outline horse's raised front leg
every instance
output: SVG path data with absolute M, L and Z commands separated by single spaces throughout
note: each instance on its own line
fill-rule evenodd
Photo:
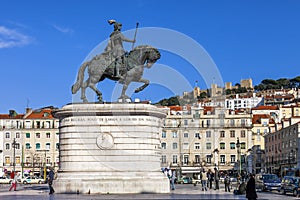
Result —
M 149 85 L 150 81 L 146 79 L 142 79 L 142 78 L 138 81 L 135 82 L 141 82 L 145 84 L 139 87 L 135 90 L 135 93 L 137 93 L 143 90 Z

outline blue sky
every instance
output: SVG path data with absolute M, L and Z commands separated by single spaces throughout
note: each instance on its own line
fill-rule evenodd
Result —
M 107 23 L 107 19 L 115 19 L 123 24 L 123 32 L 127 31 L 126 37 L 133 38 L 136 21 L 140 24 L 141 31 L 137 33 L 137 45 L 145 41 L 147 45 L 159 46 L 159 41 L 165 41 L 169 39 L 171 43 L 180 44 L 186 40 L 171 39 L 167 36 L 156 35 L 154 41 L 141 36 L 144 28 L 151 27 L 155 30 L 161 28 L 181 34 L 203 47 L 202 52 L 207 53 L 218 71 L 222 81 L 236 83 L 242 79 L 251 78 L 256 85 L 266 78 L 277 79 L 282 77 L 291 78 L 299 76 L 300 56 L 300 1 L 294 0 L 279 1 L 275 0 L 265 1 L 246 0 L 242 1 L 225 0 L 165 1 L 152 0 L 120 1 L 72 0 L 45 1 L 31 0 L 25 1 L 8 0 L 1 1 L 0 24 L 0 56 L 1 74 L 0 83 L 2 90 L 0 97 L 0 113 L 7 113 L 11 108 L 22 114 L 27 106 L 35 108 L 51 105 L 60 107 L 74 100 L 70 88 L 75 81 L 80 65 L 99 44 L 103 45 L 114 28 Z M 148 99 L 153 102 L 179 94 L 184 91 L 171 89 L 177 82 L 177 77 L 172 78 L 171 74 L 180 74 L 193 87 L 198 79 L 198 85 L 203 89 L 216 80 L 214 76 L 204 75 L 206 71 L 205 65 L 199 72 L 186 56 L 182 56 L 181 49 L 195 55 L 202 54 L 192 48 L 183 48 L 170 52 L 165 49 L 161 49 L 162 58 L 150 69 L 146 69 L 149 76 L 162 76 L 169 83 L 154 82 L 139 94 L 132 95 L 133 98 Z M 108 94 L 116 84 L 112 81 L 105 81 L 98 86 L 107 102 L 112 99 Z M 130 50 L 131 45 L 127 45 L 125 50 Z M 209 58 L 200 56 L 201 61 Z M 213 67 L 208 65 L 207 70 Z

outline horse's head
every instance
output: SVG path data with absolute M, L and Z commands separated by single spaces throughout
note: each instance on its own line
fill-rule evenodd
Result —
M 145 64 L 149 69 L 161 56 L 160 53 L 157 49 L 147 45 L 140 45 L 142 46 L 137 46 L 131 53 L 135 54 L 136 60 L 139 60 L 141 64 Z
M 145 63 L 147 68 L 149 68 L 159 59 L 160 59 L 161 56 L 159 51 L 155 48 L 151 47 L 147 47 L 149 48 L 149 51 L 147 51 L 146 56 L 146 63 Z

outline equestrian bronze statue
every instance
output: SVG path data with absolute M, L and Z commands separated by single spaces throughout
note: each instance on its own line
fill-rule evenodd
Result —
M 102 81 L 106 78 L 116 81 L 123 85 L 121 94 L 119 98 L 123 102 L 130 98 L 126 95 L 126 91 L 130 82 L 140 82 L 144 84 L 135 90 L 136 93 L 141 91 L 149 85 L 149 80 L 142 78 L 145 67 L 150 68 L 161 56 L 158 50 L 148 45 L 144 45 L 138 46 L 128 53 L 123 48 L 123 41 L 135 43 L 135 39 L 131 40 L 124 37 L 120 31 L 121 31 L 122 24 L 117 22 L 114 20 L 109 20 L 110 25 L 114 24 L 114 32 L 110 36 L 108 44 L 103 53 L 94 57 L 89 61 L 83 63 L 79 69 L 76 83 L 72 87 L 72 94 L 76 94 L 80 88 L 81 90 L 81 98 L 83 102 L 88 102 L 85 93 L 87 87 L 91 88 L 97 94 L 99 102 L 103 102 L 101 91 L 96 87 L 97 83 Z M 84 80 L 84 73 L 87 67 L 89 76 L 85 82 Z

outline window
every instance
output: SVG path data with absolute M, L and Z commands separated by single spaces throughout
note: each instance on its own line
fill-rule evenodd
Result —
M 230 143 L 230 149 L 235 149 L 235 143 L 231 142 L 233 143 Z
M 206 137 L 209 138 L 211 137 L 211 131 L 206 131 Z
M 189 149 L 189 143 L 183 143 L 183 149 L 186 149 L 184 150 Z
M 10 157 L 5 157 L 5 163 L 6 165 L 10 165 Z
M 164 141 L 162 144 L 161 142 L 161 147 L 162 149 L 166 149 L 166 143 Z
M 30 133 L 26 133 L 26 138 L 30 138 Z
M 246 149 L 246 145 L 245 142 L 242 142 L 241 145 L 241 149 Z
M 206 143 L 206 148 L 207 150 L 211 149 L 211 143 Z
M 189 162 L 189 155 L 184 155 L 184 157 L 183 164 L 187 165 Z
M 16 143 L 15 145 L 15 149 L 20 149 L 20 143 Z
M 166 132 L 164 130 L 162 133 L 162 138 L 166 138 Z
M 178 155 L 173 155 L 172 162 L 173 164 L 177 164 L 178 163 L 177 156 Z
M 20 133 L 18 131 L 16 134 L 16 138 L 20 138 Z
M 195 143 L 195 147 L 194 145 L 195 149 L 200 149 L 200 143 Z
M 172 127 L 177 127 L 177 121 L 176 120 L 172 120 Z
M 235 120 L 233 119 L 230 120 L 230 125 L 233 126 L 235 125 Z
M 220 149 L 225 149 L 225 143 L 220 143 Z
M 195 138 L 201 139 L 200 138 L 200 134 L 199 133 L 195 133 Z
M 206 155 L 206 162 L 210 164 L 212 159 L 212 156 L 210 155 Z
M 46 143 L 46 150 L 50 150 L 50 143 Z
M 28 128 L 26 129 L 31 128 L 31 122 L 29 121 L 25 121 L 25 128 Z
M 47 165 L 48 164 L 51 163 L 51 157 L 47 157 L 46 160 Z
M 230 161 L 231 163 L 235 163 L 236 161 L 236 156 L 235 155 L 231 155 L 230 157 Z
M 177 138 L 178 137 L 177 132 L 172 132 L 172 136 L 173 138 Z
M 21 160 L 19 156 L 16 156 L 15 159 L 16 164 L 20 165 L 21 162 L 19 161 Z
M 246 131 L 245 130 L 241 130 L 241 138 L 245 138 L 246 136 Z
M 5 138 L 9 139 L 10 138 L 10 134 L 11 133 L 7 132 L 6 131 Z
M 161 159 L 161 163 L 164 164 L 166 164 L 166 155 L 162 155 Z
M 188 135 L 188 133 L 184 133 L 184 138 L 188 138 L 189 133 Z
M 56 143 L 56 150 L 59 150 L 59 143 Z
M 36 138 L 40 138 L 40 133 L 36 133 Z
M 188 124 L 188 120 L 185 119 L 184 121 L 184 125 L 187 126 Z
M 8 150 L 10 149 L 10 144 L 8 143 L 5 144 L 5 149 Z
M 233 130 L 230 131 L 230 136 L 231 138 L 235 137 L 235 131 Z
M 41 128 L 41 124 L 40 121 L 36 121 L 36 128 Z
M 50 138 L 50 133 L 46 133 L 46 138 Z
M 31 148 L 30 143 L 26 143 L 25 147 L 26 149 L 30 149 Z
M 50 121 L 46 121 L 44 124 L 44 128 L 50 128 Z
M 220 155 L 220 163 L 224 164 L 225 162 L 225 155 Z
M 36 143 L 36 150 L 39 150 L 40 148 L 40 143 Z
M 241 119 L 241 125 L 244 126 L 245 126 L 246 122 L 246 120 L 245 119 Z
M 195 163 L 199 164 L 200 162 L 200 155 L 195 155 Z
M 210 120 L 207 120 L 207 127 L 210 127 Z
M 220 136 L 221 138 L 225 138 L 225 131 L 220 131 Z
M 178 147 L 177 143 L 175 141 L 172 145 L 173 149 L 177 149 Z

